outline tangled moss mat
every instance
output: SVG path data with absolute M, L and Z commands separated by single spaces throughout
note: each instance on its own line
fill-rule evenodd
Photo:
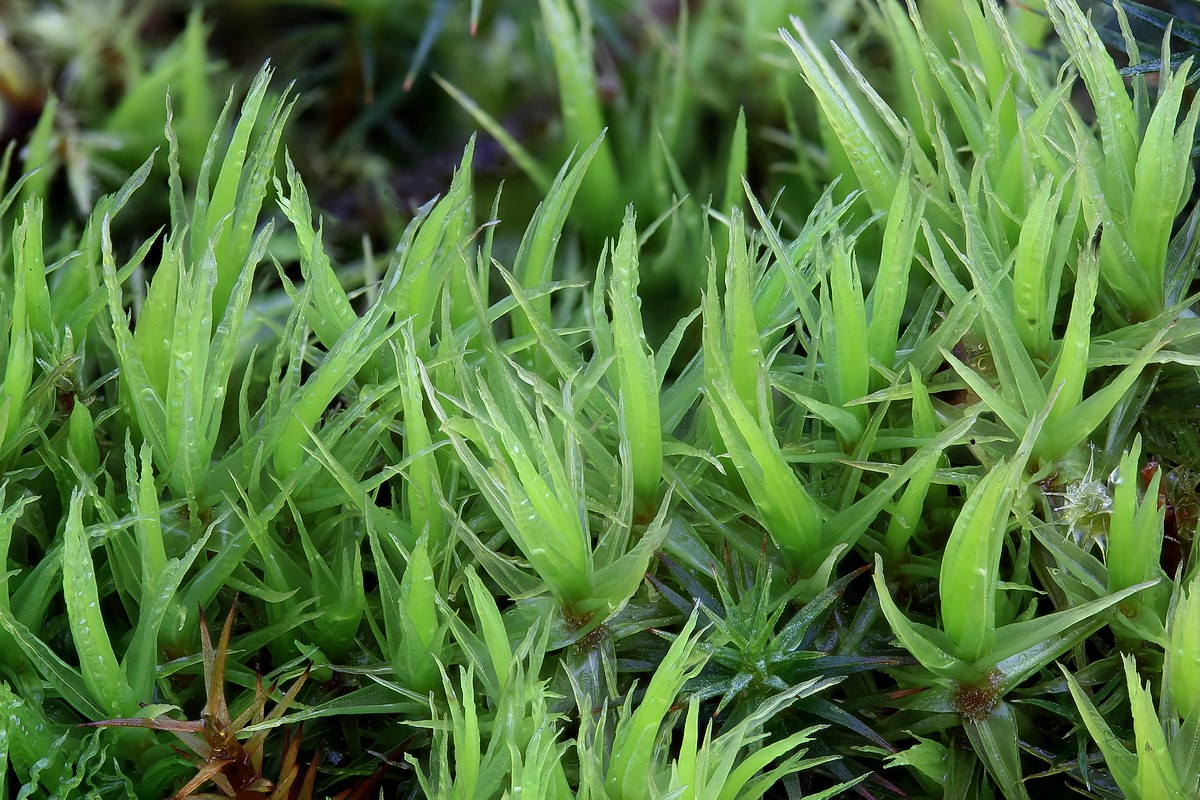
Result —
M 237 17 L 236 3 L 187 14 L 113 1 L 15 5 L 0 36 L 7 147 L 0 182 L 0 792 L 2 797 L 798 798 L 1193 797 L 1200 795 L 1200 593 L 1196 589 L 1199 328 L 1196 315 L 1194 25 L 1187 8 L 983 2 L 699 3 L 313 3 L 266 39 L 294 45 L 223 103 L 210 26 Z M 480 126 L 433 197 L 412 210 L 389 163 L 407 146 L 435 173 L 452 137 L 422 145 L 393 119 L 407 87 L 439 96 L 438 113 Z M 347 69 L 364 102 L 325 127 L 313 123 Z M 182 29 L 175 45 L 152 52 L 133 33 Z M 241 11 L 283 20 L 293 5 L 256 2 Z M 332 41 L 353 43 L 322 69 Z

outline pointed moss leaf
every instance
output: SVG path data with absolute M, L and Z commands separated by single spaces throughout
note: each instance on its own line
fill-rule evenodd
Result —
M 843 440 L 850 442 L 856 442 L 863 436 L 864 426 L 857 416 L 852 412 L 863 407 L 854 405 L 849 409 L 825 403 L 795 390 L 791 387 L 785 388 L 781 386 L 780 391 L 810 411 L 814 415 L 834 429 Z
M 1027 422 L 1025 413 L 1008 401 L 976 371 L 961 361 L 950 351 L 942 348 L 941 352 L 945 360 L 968 386 L 1012 432 L 1017 433 L 1025 429 Z
M 735 208 L 741 208 L 740 200 L 743 195 L 742 190 L 742 181 L 747 172 L 748 158 L 747 132 L 745 108 L 741 107 L 738 112 L 730 145 L 729 157 L 726 169 L 726 177 L 725 186 L 721 208 L 722 212 L 730 212 Z
M 662 544 L 671 528 L 668 522 L 669 497 L 662 503 L 658 512 L 632 548 L 607 564 L 596 569 L 592 576 L 594 601 L 602 601 L 605 609 L 611 615 L 619 612 L 631 598 L 642 583 L 651 559 Z
M 1053 556 L 1058 567 L 1080 582 L 1090 590 L 1093 598 L 1106 594 L 1108 590 L 1106 570 L 1104 565 L 1099 559 L 1076 544 L 1059 530 L 1039 520 L 1031 520 L 1034 534 Z
M 397 319 L 411 318 L 414 338 L 420 354 L 426 353 L 437 307 L 454 267 L 464 258 L 461 251 L 471 226 L 472 212 L 471 184 L 475 142 L 472 138 L 466 148 L 445 197 L 425 205 L 418 214 L 419 224 L 412 233 L 411 239 L 389 269 L 385 282 L 388 288 L 383 294 L 381 302 L 393 309 Z
M 1133 175 L 1137 148 L 1137 121 L 1124 81 L 1092 25 L 1077 4 L 1068 0 L 1047 0 L 1046 11 L 1071 55 L 1074 65 L 1081 75 L 1091 97 L 1095 98 L 1097 122 L 1100 128 L 1106 169 L 1115 179 L 1108 190 L 1126 196 L 1130 190 L 1129 179 Z
M 136 625 L 121 661 L 134 697 L 141 702 L 153 695 L 160 648 L 160 634 L 171 612 L 179 610 L 180 602 L 178 594 L 184 579 L 193 565 L 209 544 L 213 531 L 210 525 L 181 558 L 167 560 L 159 572 L 143 574 L 143 588 Z
M 1153 586 L 1155 582 L 1146 582 L 1081 605 L 1031 620 L 1013 623 L 998 629 L 992 651 L 977 664 L 994 668 L 1003 674 L 1003 686 L 1007 688 L 1016 686 L 1104 623 L 1093 618 L 1131 595 Z
M 1159 719 L 1148 683 L 1144 683 L 1131 656 L 1126 655 L 1122 657 L 1133 720 L 1135 737 L 1135 753 L 1139 754 L 1138 780 L 1140 785 L 1140 797 L 1181 797 L 1178 778 L 1170 756 L 1162 723 Z
M 861 279 L 856 259 L 845 243 L 836 242 L 833 247 L 829 286 L 829 294 L 832 313 L 824 319 L 833 325 L 822 332 L 827 363 L 836 361 L 836 387 L 836 395 L 830 394 L 843 407 L 847 406 L 860 425 L 865 425 L 869 410 L 864 406 L 850 404 L 868 393 L 871 370 L 867 323 Z M 829 338 L 834 346 L 829 346 Z
M 872 209 L 878 211 L 887 209 L 893 196 L 896 183 L 896 167 L 875 135 L 874 130 L 848 89 L 837 76 L 809 35 L 807 29 L 797 16 L 790 18 L 801 40 L 796 40 L 787 30 L 781 29 L 780 34 L 799 63 L 805 79 L 815 95 L 825 116 L 853 165 L 854 170 L 865 191 Z
M 503 690 L 509 674 L 512 655 L 508 634 L 494 598 L 484 585 L 474 570 L 468 566 L 467 575 L 470 602 L 482 636 L 492 661 L 492 667 L 497 676 L 499 689 Z
M 659 381 L 653 354 L 647 342 L 642 322 L 642 301 L 638 295 L 639 269 L 635 213 L 630 206 L 626 212 L 619 239 L 613 251 L 613 266 L 610 294 L 613 312 L 612 329 L 615 360 L 611 368 L 616 371 L 622 420 L 622 433 L 627 443 L 632 467 L 634 487 L 639 505 L 643 510 L 652 507 L 657 497 L 662 471 L 662 437 L 659 396 Z
M 294 100 L 289 98 L 290 85 L 269 105 L 256 141 L 250 145 L 250 136 L 260 122 L 259 116 L 273 72 L 265 65 L 256 76 L 245 101 L 231 141 L 225 153 L 219 174 L 209 197 L 198 189 L 195 206 L 191 247 L 192 263 L 200 263 L 205 248 L 212 246 L 216 256 L 218 275 L 213 297 L 214 317 L 222 317 L 247 255 L 251 251 L 261 209 L 271 182 L 276 152 Z M 202 198 L 208 201 L 202 210 Z M 222 224 L 228 215 L 229 225 Z
M 100 453 L 96 438 L 96 430 L 94 421 L 85 404 L 76 403 L 69 420 L 69 439 L 71 452 L 84 472 L 90 474 L 95 472 L 100 467 Z
M 20 192 L 22 204 L 33 198 L 43 199 L 47 198 L 50 181 L 61 162 L 56 161 L 53 140 L 55 131 L 54 127 L 59 101 L 57 95 L 49 94 L 36 123 L 22 152 L 22 171 L 29 176 Z
M 591 28 L 590 6 L 575 2 L 573 11 L 567 0 L 539 0 L 547 38 L 550 42 L 557 77 L 563 124 L 568 146 L 574 147 L 596 140 L 595 165 L 580 185 L 581 208 L 588 216 L 580 222 L 587 226 L 595 226 L 618 210 L 622 201 L 620 183 L 611 145 L 603 140 L 606 128 L 598 94 L 598 79 L 595 72 L 594 45 Z
M 908 620 L 891 597 L 884 579 L 882 558 L 877 554 L 875 558 L 875 570 L 873 578 L 883 612 L 900 644 L 929 671 L 938 676 L 969 684 L 976 682 L 986 674 L 951 654 L 952 643 L 940 631 Z
M 1150 274 L 1149 283 L 1156 296 L 1145 300 L 1149 310 L 1164 302 L 1164 274 L 1172 229 L 1191 180 L 1187 166 L 1190 162 L 1200 105 L 1192 102 L 1183 120 L 1179 122 L 1179 111 L 1192 63 L 1190 58 L 1173 73 L 1167 72 L 1164 76 L 1165 90 L 1160 90 L 1139 150 L 1134 176 L 1135 181 L 1128 230 L 1128 237 L 1139 266 Z
M 1166 649 L 1166 662 L 1164 668 L 1164 682 L 1177 712 L 1186 719 L 1197 716 L 1196 709 L 1200 707 L 1200 582 L 1193 578 L 1187 584 L 1177 586 L 1169 619 L 1169 643 Z
M 563 165 L 534 214 L 523 237 L 511 270 L 522 287 L 530 290 L 548 282 L 552 279 L 555 256 L 567 216 L 592 161 L 598 154 L 603 143 L 602 136 L 594 141 L 574 162 L 568 161 Z M 550 299 L 547 295 L 536 300 L 534 305 L 537 313 L 543 320 L 550 322 Z M 518 316 L 513 321 L 515 337 L 532 333 L 529 322 Z
M 1044 429 L 1038 442 L 1036 452 L 1039 457 L 1046 460 L 1058 458 L 1083 441 L 1107 419 L 1113 410 L 1166 343 L 1168 331 L 1164 328 L 1157 333 L 1115 377 L 1076 406 L 1074 412 L 1051 427 Z
M 298 470 L 303 459 L 304 445 L 310 437 L 304 428 L 315 429 L 316 424 L 334 398 L 370 360 L 378 349 L 401 328 L 400 323 L 381 330 L 374 315 L 368 315 L 355 322 L 328 353 L 319 367 L 297 391 L 292 394 L 260 435 L 274 434 L 272 438 L 275 443 L 274 457 L 277 474 L 286 476 Z
M 277 202 L 295 231 L 300 254 L 301 269 L 307 285 L 313 285 L 312 304 L 306 311 L 308 320 L 321 342 L 327 347 L 332 347 L 337 340 L 354 322 L 357 316 L 344 290 L 340 284 L 321 239 L 321 230 L 313 228 L 311 203 L 305 186 L 289 155 L 285 154 L 286 176 L 289 194 L 285 194 L 279 179 L 275 180 Z
M 1117 480 L 1113 488 L 1108 548 L 1105 555 L 1108 572 L 1108 590 L 1115 591 L 1140 582 L 1157 578 L 1161 571 L 1160 562 L 1164 534 L 1165 508 L 1159 510 L 1161 471 L 1157 469 L 1145 491 L 1144 498 L 1139 502 L 1139 465 L 1141 461 L 1141 437 L 1137 435 L 1131 448 L 1122 455 L 1116 472 Z
M 1091 323 L 1098 287 L 1100 262 L 1098 250 L 1091 247 L 1084 247 L 1081 252 L 1069 320 L 1061 341 L 1050 386 L 1062 386 L 1048 420 L 1049 428 L 1073 414 L 1082 400 L 1083 388 L 1088 369 L 1089 350 L 1092 337 Z
M 1057 182 L 1046 180 L 1040 186 L 1029 204 L 1014 253 L 1013 281 L 1014 293 L 1014 324 L 1023 344 L 1032 355 L 1043 358 L 1049 355 L 1052 332 L 1051 277 L 1053 249 L 1050 242 L 1067 181 Z
M 605 780 L 605 791 L 626 800 L 645 800 L 651 796 L 646 780 L 662 725 L 677 695 L 688 679 L 696 674 L 705 659 L 695 654 L 696 640 L 692 637 L 698 616 L 694 611 L 653 673 L 641 701 L 631 715 L 618 720 L 614 746 Z
M 871 312 L 867 333 L 869 355 L 889 369 L 894 368 L 901 320 L 906 306 L 916 242 L 925 206 L 925 193 L 918 194 L 914 202 L 912 183 L 912 144 L 906 152 L 886 219 L 879 269 L 872 287 L 869 300 Z
M 1200 788 L 1200 714 L 1194 713 L 1186 717 L 1169 744 L 1170 754 L 1180 780 L 1180 786 L 1185 796 L 1195 795 Z
M 942 626 L 953 645 L 955 656 L 967 662 L 974 662 L 989 652 L 995 637 L 1000 559 L 1008 517 L 1009 471 L 1006 465 L 997 465 L 973 489 L 959 512 L 942 557 L 938 587 L 940 600 Z
M 0 484 L 0 542 L 0 563 L 8 563 L 10 549 L 13 538 L 14 527 L 28 505 L 37 501 L 37 497 L 33 495 L 27 495 L 16 500 L 11 504 L 5 507 L 5 497 L 7 490 L 7 484 Z M 9 580 L 10 575 L 6 572 L 0 574 L 0 607 L 10 608 Z
M 46 278 L 46 263 L 43 248 L 43 207 L 40 198 L 32 198 L 25 203 L 21 220 L 13 234 L 14 267 L 22 271 L 25 296 L 25 311 L 31 333 L 49 344 L 53 343 L 55 336 L 51 318 L 50 295 Z
M 981 410 L 978 406 L 968 410 L 960 420 L 948 427 L 895 470 L 865 496 L 842 511 L 832 515 L 825 523 L 824 528 L 829 538 L 848 544 L 855 542 L 867 529 L 878 515 L 890 502 L 901 486 L 931 463 L 936 463 L 945 448 L 962 440 L 973 427 Z
M 371 675 L 374 683 L 314 705 L 303 710 L 246 726 L 241 732 L 250 734 L 330 716 L 347 716 L 371 714 L 387 714 L 410 713 L 414 703 L 428 703 L 428 698 L 396 683 Z
M 105 718 L 111 713 L 104 710 L 98 705 L 80 672 L 66 663 L 47 645 L 39 639 L 6 608 L 0 608 L 0 625 L 11 637 L 40 674 L 67 702 L 88 719 L 97 720 Z
M 521 170 L 544 193 L 551 185 L 551 178 L 536 159 L 504 126 L 500 121 L 479 107 L 477 103 L 459 89 L 435 73 L 433 78 L 449 95 L 473 117 L 480 127 L 499 143 L 506 153 Z
M 973 747 L 1007 800 L 1028 800 L 1029 796 L 1023 781 L 1017 721 L 1013 708 L 1007 703 L 1001 702 L 985 719 L 977 721 L 966 720 L 964 726 Z
M 930 461 L 912 477 L 896 507 L 892 510 L 886 536 L 889 557 L 895 561 L 902 559 L 918 527 L 926 499 L 939 464 L 944 458 Z M 937 435 L 938 425 L 936 412 L 918 370 L 910 364 L 909 369 L 912 392 L 912 410 L 914 435 L 931 438 Z
M 82 522 L 83 494 L 77 490 L 72 497 L 66 526 L 62 559 L 63 593 L 75 648 L 79 654 L 81 674 L 90 694 L 110 715 L 119 716 L 128 713 L 129 691 L 123 670 L 115 655 L 99 606 L 99 595 L 90 547 Z

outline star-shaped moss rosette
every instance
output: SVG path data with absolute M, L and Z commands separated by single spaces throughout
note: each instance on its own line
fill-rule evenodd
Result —
M 200 622 L 206 701 L 200 720 L 179 720 L 160 714 L 152 718 L 124 718 L 85 723 L 84 727 L 138 727 L 172 732 L 196 758 L 196 774 L 175 793 L 174 799 L 198 797 L 281 800 L 312 797 L 319 758 L 315 759 L 301 778 L 298 758 L 301 730 L 287 736 L 278 778 L 272 781 L 263 774 L 264 752 L 271 729 L 258 730 L 243 741 L 238 734 L 247 726 L 279 718 L 287 711 L 308 677 L 308 668 L 300 675 L 268 714 L 265 709 L 276 688 L 274 684 L 265 689 L 258 675 L 253 701 L 235 718 L 231 717 L 225 694 L 226 665 L 236 611 L 236 603 L 227 615 L 218 644 L 214 649 L 204 613 L 200 611 Z M 210 782 L 220 793 L 197 793 Z

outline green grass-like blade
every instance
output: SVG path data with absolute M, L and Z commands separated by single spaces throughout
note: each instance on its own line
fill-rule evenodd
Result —
M 1153 295 L 1142 300 L 1143 313 L 1160 309 L 1165 300 L 1165 271 L 1171 234 L 1177 215 L 1186 199 L 1185 190 L 1195 181 L 1190 165 L 1200 105 L 1193 102 L 1176 129 L 1184 88 L 1192 66 L 1190 58 L 1174 72 L 1164 74 L 1159 94 L 1141 143 L 1133 173 L 1134 183 L 1127 234 L 1138 265 L 1146 272 L 1148 285 Z
M 411 528 L 412 544 L 422 535 L 427 538 L 429 552 L 440 554 L 447 538 L 447 522 L 442 505 L 442 475 L 436 454 L 432 450 L 434 441 L 425 417 L 425 405 L 420 372 L 422 368 L 416 357 L 410 329 L 406 327 L 403 332 L 402 341 L 397 358 L 401 363 L 397 368 L 402 378 L 401 389 L 404 413 L 404 451 L 408 465 L 407 512 Z
M 468 567 L 466 574 L 471 607 L 475 615 L 495 673 L 498 689 L 502 692 L 509 678 L 512 658 L 512 651 L 505 626 L 495 599 L 484 585 L 473 568 Z
M 1100 231 L 1096 232 L 1091 245 L 1081 252 L 1069 320 L 1061 341 L 1050 385 L 1058 390 L 1058 395 L 1048 419 L 1050 429 L 1074 413 L 1082 400 L 1084 382 L 1088 372 L 1089 350 L 1092 338 L 1091 320 L 1094 312 L 1094 304 L 1098 289 L 1100 264 L 1099 241 Z
M 29 176 L 21 188 L 19 194 L 22 205 L 34 198 L 45 200 L 48 196 L 48 187 L 58 164 L 53 157 L 53 146 L 54 128 L 59 102 L 57 95 L 51 94 L 46 100 L 35 126 L 23 151 L 23 171 Z
M 122 669 L 113 649 L 99 604 L 100 600 L 90 546 L 83 525 L 83 494 L 78 489 L 72 496 L 64 536 L 64 545 L 62 553 L 63 593 L 75 648 L 79 655 L 80 673 L 90 695 L 110 716 L 122 716 L 133 712 L 129 702 L 130 691 Z
M 909 544 L 920 524 L 920 520 L 934 475 L 939 465 L 939 460 L 931 460 L 913 476 L 891 515 L 885 538 L 890 563 L 900 562 L 906 554 Z M 926 388 L 917 371 L 910 366 L 910 378 L 913 395 L 912 403 L 913 431 L 916 436 L 931 439 L 936 436 L 938 429 L 937 415 Z
M 1078 5 L 1070 0 L 1046 0 L 1046 10 L 1057 32 L 1070 53 L 1075 67 L 1079 72 L 1094 103 L 1104 156 L 1105 188 L 1110 204 L 1120 208 L 1128 207 L 1138 148 L 1137 119 L 1123 80 L 1095 30 Z
M 761 403 L 759 387 L 765 367 L 762 341 L 753 303 L 753 268 L 747 244 L 744 219 L 738 211 L 731 215 L 729 242 L 729 257 L 726 265 L 725 286 L 724 336 L 728 350 L 727 362 L 711 359 L 710 372 L 715 369 L 717 375 L 727 368 L 730 379 L 739 399 L 757 417 L 770 417 L 771 405 L 765 397 Z
M 1005 690 L 1014 688 L 1066 650 L 1102 626 L 1104 621 L 1093 618 L 1101 612 L 1116 605 L 1136 593 L 1152 586 L 1153 582 L 1139 584 L 1090 602 L 1027 621 L 1017 622 L 1005 626 L 998 631 L 992 651 L 982 663 L 986 667 L 998 669 L 1003 676 L 1001 687 Z
M 4 629 L 50 686 L 81 714 L 90 719 L 103 719 L 110 713 L 102 709 L 93 696 L 80 672 L 66 663 L 47 645 L 39 639 L 7 609 L 0 608 L 0 628 Z
M 849 405 L 854 401 L 866 395 L 869 391 L 870 373 L 868 331 L 861 279 L 855 258 L 844 243 L 834 243 L 829 285 L 831 313 L 826 315 L 826 321 L 833 324 L 824 331 L 827 368 L 834 380 L 830 397 L 844 407 L 848 406 L 860 425 L 865 425 L 869 410 L 864 405 Z M 831 337 L 833 346 L 828 345 Z
M 945 634 L 938 629 L 910 621 L 896 604 L 888 590 L 885 580 L 882 557 L 877 554 L 875 560 L 874 582 L 880 601 L 881 608 L 899 643 L 915 657 L 920 664 L 935 675 L 965 683 L 971 684 L 984 677 L 984 673 L 957 657 L 951 652 L 954 646 Z
M 435 73 L 433 79 L 472 116 L 482 129 L 498 142 L 513 161 L 541 192 L 547 192 L 553 180 L 536 158 L 509 133 L 500 122 L 480 108 L 470 97 Z
M 521 286 L 532 289 L 550 281 L 553 273 L 555 255 L 570 208 L 582 184 L 590 164 L 599 152 L 603 142 L 601 138 L 594 141 L 573 164 L 569 161 L 564 164 L 535 212 L 521 241 L 512 270 Z M 549 296 L 537 299 L 534 304 L 537 314 L 546 322 L 551 321 Z M 533 334 L 530 322 L 517 316 L 513 320 L 514 337 Z
M 261 208 L 270 185 L 275 156 L 285 123 L 292 106 L 287 89 L 275 100 L 266 103 L 269 85 L 273 72 L 265 65 L 255 77 L 245 100 L 210 195 L 208 185 L 208 171 L 214 159 L 218 136 L 221 130 L 219 122 L 205 154 L 194 202 L 189 256 L 192 264 L 202 263 L 206 249 L 212 248 L 218 267 L 217 281 L 213 291 L 213 315 L 221 318 L 252 244 Z M 261 123 L 261 130 L 252 145 L 251 135 Z M 266 104 L 266 119 L 260 120 L 259 115 Z M 228 102 L 221 118 L 229 112 Z
M 900 324 L 906 306 L 916 242 L 925 206 L 925 194 L 919 194 L 913 198 L 911 148 L 905 154 L 897 181 L 896 188 L 886 219 L 879 269 L 871 288 L 869 300 L 871 311 L 867 332 L 868 349 L 870 356 L 888 369 L 894 369 L 897 357 L 896 347 L 900 332 Z M 876 389 L 881 386 L 876 378 Z
M 33 337 L 44 341 L 46 346 L 53 345 L 56 337 L 51 318 L 50 295 L 46 279 L 46 264 L 43 249 L 43 208 L 41 198 L 32 198 L 24 205 L 22 217 L 13 234 L 15 267 L 24 271 L 23 282 L 25 297 L 25 312 L 29 330 Z
M 603 787 L 610 795 L 621 800 L 644 800 L 650 797 L 650 787 L 646 781 L 664 721 L 675 698 L 687 680 L 697 672 L 704 659 L 696 653 L 696 641 L 693 634 L 698 616 L 694 611 L 654 671 L 641 701 L 630 717 L 618 721 L 615 742 Z
M 148 558 L 143 561 L 142 588 L 137 622 L 122 659 L 122 667 L 133 696 L 142 702 L 154 695 L 160 648 L 163 640 L 169 641 L 163 629 L 171 615 L 181 611 L 180 588 L 187 574 L 208 546 L 213 531 L 210 527 L 195 542 L 182 557 L 169 559 L 158 570 L 150 572 L 155 561 Z M 143 524 L 149 527 L 157 524 L 157 518 Z M 158 506 L 155 502 L 153 512 L 157 516 Z M 139 507 L 148 510 L 148 504 Z M 143 536 L 140 541 L 146 541 L 148 537 Z M 146 460 L 144 466 L 150 466 Z
M 1135 738 L 1135 752 L 1138 756 L 1138 797 L 1181 797 L 1180 781 L 1171 758 L 1162 723 L 1158 716 L 1148 683 L 1144 682 L 1130 656 L 1123 656 L 1123 662 L 1133 721 Z
M 964 726 L 972 745 L 992 776 L 1006 800 L 1028 800 L 1029 795 L 1024 783 L 1021 765 L 1017 717 L 1010 705 L 1002 702 L 983 720 L 966 722 Z
M 302 272 L 306 285 L 312 287 L 312 303 L 307 309 L 307 319 L 320 341 L 327 347 L 332 347 L 337 340 L 355 321 L 357 317 L 345 291 L 339 281 L 321 240 L 321 230 L 313 227 L 311 202 L 306 188 L 290 157 L 285 154 L 286 176 L 289 193 L 285 195 L 283 188 L 277 178 L 275 182 L 277 201 L 296 234 Z
M 742 185 L 748 169 L 748 148 L 745 110 L 743 106 L 739 110 L 730 145 L 730 151 L 727 165 L 725 186 L 720 209 L 723 213 L 730 213 L 734 208 L 741 209 L 743 193 Z
M 382 302 L 394 309 L 398 320 L 411 319 L 414 339 L 419 356 L 425 353 L 436 317 L 436 308 L 455 263 L 466 257 L 460 251 L 469 232 L 473 215 L 471 190 L 474 143 L 473 138 L 468 144 L 445 197 L 424 209 L 419 224 L 410 242 L 385 279 L 386 288 Z
M 1029 204 L 1016 247 L 1013 271 L 1014 303 L 1014 323 L 1021 340 L 1031 355 L 1045 359 L 1050 353 L 1054 305 L 1051 289 L 1052 282 L 1050 272 L 1054 268 L 1050 260 L 1054 254 L 1052 243 L 1056 213 L 1060 207 L 1066 182 L 1055 183 L 1048 180 L 1042 183 Z
M 604 141 L 605 124 L 598 97 L 593 55 L 593 44 L 589 4 L 575 1 L 573 12 L 566 0 L 538 0 L 553 55 L 564 127 L 568 146 L 574 148 L 589 142 L 598 142 L 594 157 L 594 164 L 580 185 L 580 211 L 586 215 L 580 222 L 585 227 L 597 226 L 607 220 L 615 221 L 615 216 L 622 204 L 620 182 L 610 143 Z
M 1007 503 L 1011 494 L 1008 465 L 998 465 L 973 489 L 960 511 L 941 558 L 939 587 L 942 627 L 954 648 L 954 654 L 963 661 L 974 662 L 991 650 L 996 630 L 996 609 L 1002 539 L 1008 515 Z
M 641 300 L 638 295 L 639 271 L 636 219 L 632 207 L 627 210 L 618 241 L 613 251 L 613 268 L 610 289 L 610 301 L 612 305 L 612 339 L 615 358 L 613 365 L 618 377 L 618 393 L 623 425 L 623 437 L 628 447 L 637 504 L 643 511 L 652 508 L 657 499 L 662 472 L 662 437 L 659 396 L 660 383 L 653 353 L 648 345 L 642 323 Z
M 398 647 L 393 653 L 393 662 L 399 667 L 397 676 L 404 684 L 422 692 L 427 692 L 438 683 L 438 659 L 441 653 L 441 645 L 446 629 L 438 618 L 435 580 L 426 542 L 422 537 L 408 555 L 407 566 L 399 582 L 400 634 L 398 641 L 392 640 Z
M 896 183 L 896 166 L 876 137 L 873 129 L 847 88 L 837 76 L 808 34 L 807 29 L 797 16 L 791 18 L 800 38 L 798 42 L 787 30 L 780 30 L 781 35 L 800 65 L 806 81 L 816 96 L 825 116 L 849 158 L 873 210 L 882 211 L 890 206 Z
M 1060 457 L 1073 447 L 1082 442 L 1101 425 L 1137 380 L 1142 371 L 1152 362 L 1156 354 L 1164 347 L 1168 332 L 1162 329 L 1110 382 L 1082 401 L 1071 415 L 1054 426 L 1043 431 L 1035 452 L 1043 461 Z
M 1146 487 L 1144 498 L 1139 500 L 1139 464 L 1141 460 L 1141 438 L 1139 434 L 1130 449 L 1122 455 L 1116 472 L 1117 482 L 1112 493 L 1112 505 L 1106 561 L 1108 569 L 1108 591 L 1115 591 L 1159 577 L 1161 570 L 1159 564 L 1163 543 L 1166 508 L 1159 506 L 1160 489 L 1162 478 L 1161 471 L 1157 470 Z
M 264 426 L 263 436 L 274 435 L 269 440 L 274 447 L 274 461 L 277 475 L 286 477 L 299 470 L 304 454 L 304 446 L 309 437 L 306 428 L 313 429 L 331 401 L 371 359 L 379 348 L 401 328 L 400 323 L 378 331 L 378 317 L 385 313 L 378 307 L 371 315 L 361 318 L 340 338 L 313 375 L 286 400 L 269 427 Z

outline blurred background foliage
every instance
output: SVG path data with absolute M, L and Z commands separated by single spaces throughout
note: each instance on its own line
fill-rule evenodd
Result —
M 805 18 L 818 41 L 836 37 L 851 49 L 870 53 L 874 33 L 851 11 L 855 3 L 733 2 L 726 0 L 601 0 L 577 5 L 572 16 L 586 69 L 594 69 L 595 118 L 582 122 L 563 114 L 556 60 L 539 3 L 528 0 L 225 0 L 196 4 L 175 0 L 82 0 L 58 3 L 11 0 L 0 22 L 0 138 L 18 143 L 22 169 L 47 164 L 39 180 L 55 185 L 54 213 L 64 221 L 83 219 L 97 196 L 115 189 L 161 140 L 164 91 L 170 87 L 185 176 L 194 176 L 229 83 L 243 90 L 265 58 L 295 85 L 298 102 L 285 143 L 342 248 L 361 252 L 361 236 L 389 248 L 417 208 L 445 190 L 468 137 L 481 126 L 439 82 L 447 84 L 506 131 L 533 159 L 537 180 L 530 180 L 496 139 L 482 134 L 474 157 L 481 219 L 499 182 L 506 179 L 503 215 L 518 232 L 540 199 L 548 177 L 570 153 L 610 126 L 596 181 L 567 228 L 579 236 L 578 264 L 593 264 L 603 237 L 619 223 L 626 200 L 658 213 L 680 199 L 698 205 L 723 202 L 734 135 L 745 137 L 744 171 L 762 197 L 771 197 L 787 182 L 781 211 L 804 216 L 824 188 L 816 133 L 813 100 L 801 82 L 786 77 L 787 51 L 777 34 L 791 13 Z M 663 258 L 650 259 L 642 289 L 670 301 L 682 291 L 678 311 L 694 307 L 702 277 L 668 265 L 692 237 L 662 237 Z M 736 131 L 737 109 L 745 109 L 745 131 Z
M 332 222 L 327 235 L 342 257 L 362 256 L 364 243 L 387 251 L 420 206 L 445 191 L 470 134 L 491 124 L 511 138 L 512 147 L 483 131 L 475 151 L 477 219 L 485 218 L 500 182 L 505 186 L 497 254 L 507 257 L 561 161 L 607 128 L 609 133 L 567 227 L 568 262 L 587 272 L 629 200 L 655 216 L 674 206 L 719 209 L 741 194 L 728 178 L 742 172 L 758 197 L 776 199 L 775 211 L 793 231 L 825 189 L 825 179 L 848 166 L 806 85 L 790 77 L 789 55 L 777 32 L 794 13 L 819 45 L 833 39 L 874 85 L 894 88 L 901 113 L 920 114 L 889 58 L 895 44 L 878 13 L 851 0 L 755 0 L 596 0 L 574 3 L 564 20 L 576 51 L 571 58 L 555 52 L 545 13 L 556 4 L 518 0 L 8 0 L 0 19 L 0 141 L 17 145 L 21 170 L 45 166 L 36 181 L 53 186 L 52 220 L 79 224 L 98 197 L 113 190 L 162 140 L 165 91 L 170 88 L 184 177 L 194 177 L 229 84 L 240 93 L 267 58 L 294 85 L 298 100 L 284 144 L 311 188 L 314 205 Z M 688 264 L 703 264 L 704 213 L 672 215 L 643 258 L 642 291 L 671 311 L 652 320 L 651 341 L 658 342 L 697 302 L 703 276 Z M 1126 4 L 1143 45 L 1153 52 L 1170 21 L 1177 61 L 1200 46 L 1200 16 L 1191 2 Z M 1015 31 L 1052 64 L 1063 58 L 1037 1 L 1008 4 Z M 1090 10 L 1118 62 L 1125 54 L 1111 7 L 1092 1 Z M 166 214 L 162 207 L 134 217 L 152 229 Z M 971 31 L 947 29 L 942 36 L 956 35 L 970 48 Z M 837 196 L 846 197 L 854 182 L 843 180 Z

